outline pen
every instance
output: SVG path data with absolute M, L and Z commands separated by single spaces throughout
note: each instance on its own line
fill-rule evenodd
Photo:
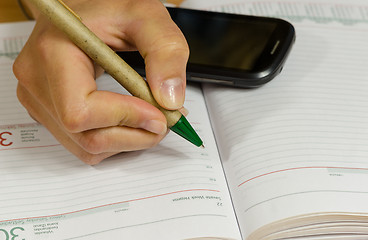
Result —
M 145 80 L 110 48 L 82 23 L 81 18 L 77 15 L 67 6 L 60 0 L 29 0 L 39 11 L 49 18 L 52 23 L 67 35 L 70 39 L 74 43 L 116 80 L 129 92 L 134 96 L 138 97 L 148 102 L 159 109 L 166 117 L 168 126 L 171 130 L 189 141 L 199 147 L 204 147 L 203 142 L 184 116 L 178 110 L 168 110 L 161 107 L 154 98 Z

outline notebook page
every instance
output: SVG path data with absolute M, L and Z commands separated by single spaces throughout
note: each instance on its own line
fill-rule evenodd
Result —
M 11 70 L 12 68 L 12 63 L 20 51 L 27 39 L 29 34 L 29 30 L 33 27 L 34 23 L 32 22 L 25 22 L 21 25 L 11 24 L 2 24 L 1 30 L 0 53 L 0 82 L 1 80 L 0 97 L 1 101 L 0 108 L 0 124 L 3 125 L 8 123 L 12 124 L 35 123 L 18 101 L 15 94 L 16 88 L 15 79 Z
M 123 236 L 127 239 L 147 239 L 147 235 L 157 239 L 186 239 L 198 237 L 220 237 L 228 239 L 241 239 L 225 181 L 221 164 L 207 115 L 201 90 L 198 86 L 189 86 L 187 93 L 187 108 L 191 111 L 189 119 L 206 143 L 206 149 L 196 148 L 186 141 L 171 133 L 160 145 L 149 150 L 124 153 L 113 157 L 95 166 L 87 166 L 69 153 L 40 125 L 34 122 L 18 104 L 15 95 L 16 81 L 11 72 L 13 57 L 8 57 L 3 46 L 0 60 L 1 66 L 0 83 L 1 95 L 0 107 L 2 112 L 0 123 L 1 142 L 0 147 L 0 239 L 7 239 L 17 235 L 22 239 L 116 239 Z M 24 32 L 29 33 L 30 27 L 27 23 L 0 25 L 0 43 L 4 45 L 9 38 L 23 38 Z M 121 92 L 121 87 L 106 74 L 97 80 L 99 89 Z
M 204 91 L 220 152 L 232 191 L 234 201 L 244 238 L 262 225 L 281 219 L 297 215 L 318 212 L 368 212 L 368 184 L 368 147 L 368 94 L 368 54 L 368 26 L 367 3 L 360 1 L 349 1 L 349 5 L 343 6 L 353 12 L 351 21 L 337 17 L 328 21 L 318 21 L 307 15 L 305 19 L 294 21 L 297 37 L 295 45 L 281 75 L 263 87 L 252 90 L 235 89 L 205 85 Z M 320 6 L 320 12 L 328 13 L 328 9 L 337 9 L 339 4 L 334 1 L 323 1 L 320 5 L 313 3 L 316 7 Z M 303 1 L 278 1 L 282 6 L 304 4 Z M 246 9 L 254 0 L 239 5 Z M 274 1 L 261 1 L 265 5 L 275 5 Z
M 211 11 L 224 12 L 239 14 L 266 16 L 282 18 L 295 22 L 300 22 L 306 20 L 311 20 L 318 23 L 339 22 L 347 24 L 366 22 L 366 17 L 364 17 L 366 13 L 366 0 L 356 0 L 348 2 L 344 0 L 335 0 L 311 1 L 307 0 L 291 1 L 272 1 L 268 0 L 264 1 L 256 0 L 232 0 L 231 2 L 223 0 L 185 0 L 180 5 L 181 7 L 207 10 Z

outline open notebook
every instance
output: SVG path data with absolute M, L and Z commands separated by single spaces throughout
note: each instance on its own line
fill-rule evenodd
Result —
M 282 73 L 275 79 L 261 88 L 250 90 L 229 88 L 210 85 L 188 85 L 186 106 L 190 111 L 188 118 L 205 142 L 206 149 L 197 148 L 172 133 L 158 146 L 151 150 L 123 153 L 92 167 L 82 163 L 65 150 L 44 128 L 33 121 L 17 101 L 15 95 L 16 81 L 11 72 L 12 62 L 28 35 L 33 23 L 5 24 L 0 26 L 0 239 L 111 239 L 241 239 L 285 239 L 292 236 L 301 239 L 368 239 L 368 233 L 368 43 L 368 3 L 364 1 L 326 1 L 310 2 L 297 0 L 291 1 L 248 1 L 186 0 L 182 6 L 203 9 L 251 14 L 278 16 L 290 20 L 296 28 L 297 40 Z M 98 80 L 99 88 L 119 92 L 122 88 L 105 74 Z

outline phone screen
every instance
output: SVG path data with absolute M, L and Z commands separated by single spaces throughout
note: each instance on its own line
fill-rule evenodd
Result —
M 229 18 L 219 15 L 215 18 L 212 16 L 193 11 L 177 11 L 174 9 L 171 11 L 172 17 L 182 31 L 186 38 L 190 47 L 190 55 L 189 62 L 193 64 L 204 65 L 210 65 L 216 67 L 247 70 L 252 70 L 267 44 L 269 39 L 276 27 L 276 23 L 270 22 L 248 21 L 245 26 L 243 20 L 233 18 Z
M 292 25 L 285 21 L 280 19 L 213 12 L 189 9 L 177 8 L 167 8 L 173 20 L 182 31 L 188 43 L 190 50 L 190 54 L 187 66 L 187 78 L 189 81 L 208 82 L 248 88 L 260 86 L 273 79 L 281 70 L 288 54 L 295 39 L 295 31 Z M 138 52 L 120 52 L 119 55 L 140 74 L 145 75 L 144 62 Z

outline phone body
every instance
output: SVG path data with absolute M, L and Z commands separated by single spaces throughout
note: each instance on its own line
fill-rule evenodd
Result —
M 273 18 L 243 15 L 223 13 L 189 9 L 167 7 L 168 10 L 173 20 L 181 30 L 186 38 L 190 49 L 190 55 L 187 66 L 187 80 L 198 82 L 207 82 L 249 88 L 259 87 L 273 79 L 281 70 L 295 40 L 295 31 L 293 26 L 289 22 L 279 19 Z M 141 75 L 145 75 L 144 62 L 138 52 L 117 52 L 121 57 Z

